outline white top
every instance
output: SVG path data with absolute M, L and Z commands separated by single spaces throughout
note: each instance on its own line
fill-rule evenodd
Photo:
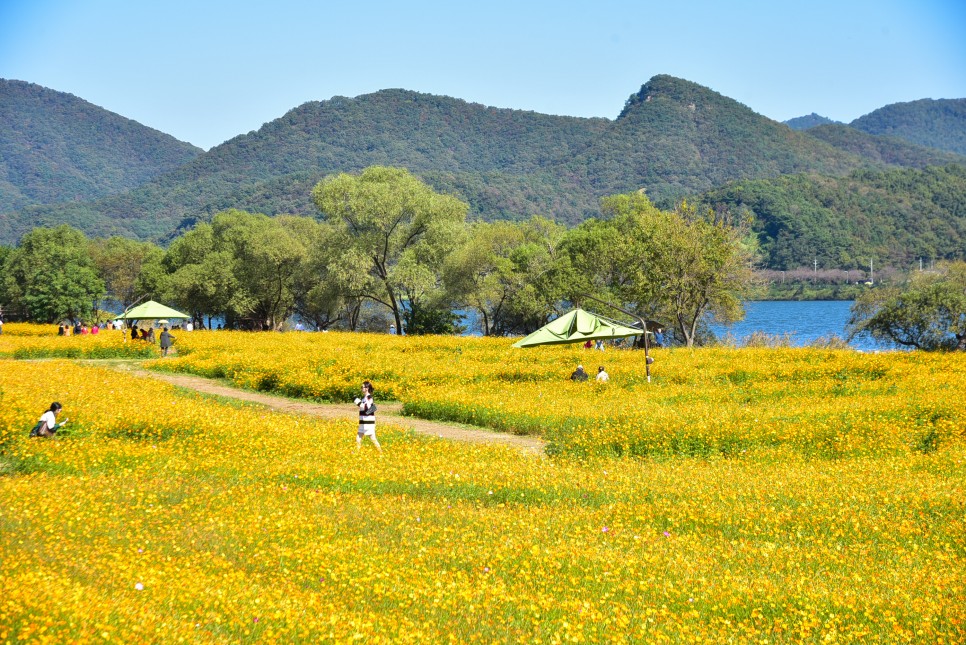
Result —
M 597 373 L 596 380 L 598 381 L 605 382 L 609 380 L 609 376 L 606 371 L 602 371 Z
M 48 410 L 41 416 L 40 421 L 47 421 L 47 428 L 51 430 L 56 426 L 56 417 L 52 411 Z
M 184 327 L 185 331 L 189 331 L 187 332 L 193 331 L 193 324 L 190 320 L 186 322 Z

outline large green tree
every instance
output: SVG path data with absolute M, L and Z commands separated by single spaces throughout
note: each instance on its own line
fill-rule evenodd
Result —
M 256 329 L 278 329 L 295 310 L 295 283 L 308 259 L 307 245 L 314 222 L 305 218 L 282 216 L 274 218 L 237 210 L 230 210 L 216 214 L 210 225 L 202 224 L 171 247 L 165 261 L 171 273 L 167 281 L 169 292 L 174 299 L 194 312 L 224 313 L 228 319 Z
M 540 216 L 523 223 L 500 222 L 490 223 L 478 222 L 471 227 L 466 243 L 449 256 L 444 270 L 445 282 L 451 298 L 462 306 L 476 310 L 483 335 L 502 335 L 528 332 L 543 324 L 555 310 L 562 293 L 559 280 L 561 255 L 557 249 L 564 236 L 564 228 Z
M 230 252 L 216 248 L 213 227 L 208 223 L 203 223 L 176 239 L 167 250 L 163 262 L 167 274 L 163 282 L 164 298 L 191 314 L 196 324 L 203 324 L 206 315 L 210 326 L 212 317 L 227 314 L 231 294 L 236 290 L 236 281 L 233 272 L 233 258 Z
M 115 299 L 126 308 L 143 296 L 154 297 L 164 273 L 162 262 L 165 253 L 157 246 L 149 242 L 140 242 L 126 238 L 115 236 L 92 240 L 90 244 L 90 253 L 99 276 L 105 283 L 107 295 Z
M 347 264 L 357 270 L 358 292 L 368 299 L 381 303 L 391 310 L 397 329 L 402 329 L 404 309 L 409 307 L 409 317 L 414 320 L 418 312 L 411 308 L 434 302 L 427 291 L 441 289 L 440 271 L 447 252 L 455 246 L 463 232 L 468 205 L 454 197 L 437 193 L 404 169 L 374 166 L 357 175 L 343 173 L 325 178 L 312 189 L 315 203 L 328 221 L 334 223 L 345 233 Z
M 966 352 L 966 262 L 939 263 L 935 270 L 915 272 L 904 284 L 879 286 L 865 292 L 854 303 L 848 323 L 849 338 L 864 334 L 873 338 L 907 347 L 925 350 L 955 349 Z
M 53 322 L 66 319 L 76 320 L 90 318 L 95 308 L 95 304 L 105 293 L 104 283 L 98 276 L 90 254 L 88 240 L 82 232 L 67 225 L 62 225 L 55 228 L 35 228 L 24 236 L 16 249 L 11 252 L 5 264 L 5 284 L 10 307 L 20 312 L 28 319 L 39 322 Z
M 608 197 L 602 200 L 602 210 L 606 219 L 600 222 L 592 221 L 570 232 L 566 246 L 572 261 L 570 283 L 578 301 L 582 292 L 628 307 L 643 316 L 663 321 L 670 325 L 679 339 L 689 347 L 695 344 L 701 327 L 711 321 L 731 322 L 743 316 L 742 300 L 751 281 L 752 252 L 745 240 L 743 229 L 716 218 L 713 212 L 697 212 L 685 203 L 674 213 L 655 208 L 643 192 Z

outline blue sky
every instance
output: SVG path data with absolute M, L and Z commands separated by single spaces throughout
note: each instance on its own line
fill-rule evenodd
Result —
M 771 119 L 782 120 L 814 112 L 845 122 L 891 103 L 923 98 L 966 98 L 966 0 L 817 0 L 807 3 L 741 0 L 723 1 L 488 1 L 332 2 L 183 0 L 0 0 L 0 78 L 29 81 L 76 96 L 206 149 L 259 127 L 306 101 L 359 95 L 388 87 L 451 96 L 488 105 L 563 115 L 616 117 L 628 96 L 654 75 L 664 73 L 691 80 L 737 100 Z

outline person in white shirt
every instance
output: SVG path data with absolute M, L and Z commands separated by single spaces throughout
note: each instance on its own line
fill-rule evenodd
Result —
M 609 380 L 609 376 L 602 365 L 598 368 L 598 372 L 596 376 L 596 380 L 600 382 L 606 382 Z
M 364 436 L 368 436 L 379 451 L 381 453 L 381 446 L 376 437 L 375 430 L 375 420 L 376 407 L 373 400 L 373 386 L 369 381 L 365 381 L 362 386 L 362 398 L 355 398 L 354 403 L 359 407 L 359 423 L 357 437 L 357 449 L 361 448 L 362 440 Z
M 31 430 L 31 436 L 40 436 L 47 437 L 52 436 L 67 423 L 68 419 L 58 424 L 56 421 L 56 415 L 61 411 L 62 407 L 59 402 L 53 402 L 48 410 L 43 414 L 35 427 Z

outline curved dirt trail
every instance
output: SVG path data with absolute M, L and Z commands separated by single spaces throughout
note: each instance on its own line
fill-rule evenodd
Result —
M 118 363 L 110 365 L 115 369 L 131 372 L 137 375 L 159 379 L 174 385 L 204 393 L 258 403 L 283 412 L 349 420 L 356 420 L 358 412 L 351 404 L 324 404 L 298 400 L 226 386 L 206 378 L 189 375 L 151 371 L 132 363 Z M 402 405 L 398 403 L 388 404 L 378 403 L 378 421 L 410 429 L 418 433 L 450 440 L 478 443 L 506 445 L 536 455 L 544 455 L 545 442 L 537 438 L 435 422 L 401 415 Z

